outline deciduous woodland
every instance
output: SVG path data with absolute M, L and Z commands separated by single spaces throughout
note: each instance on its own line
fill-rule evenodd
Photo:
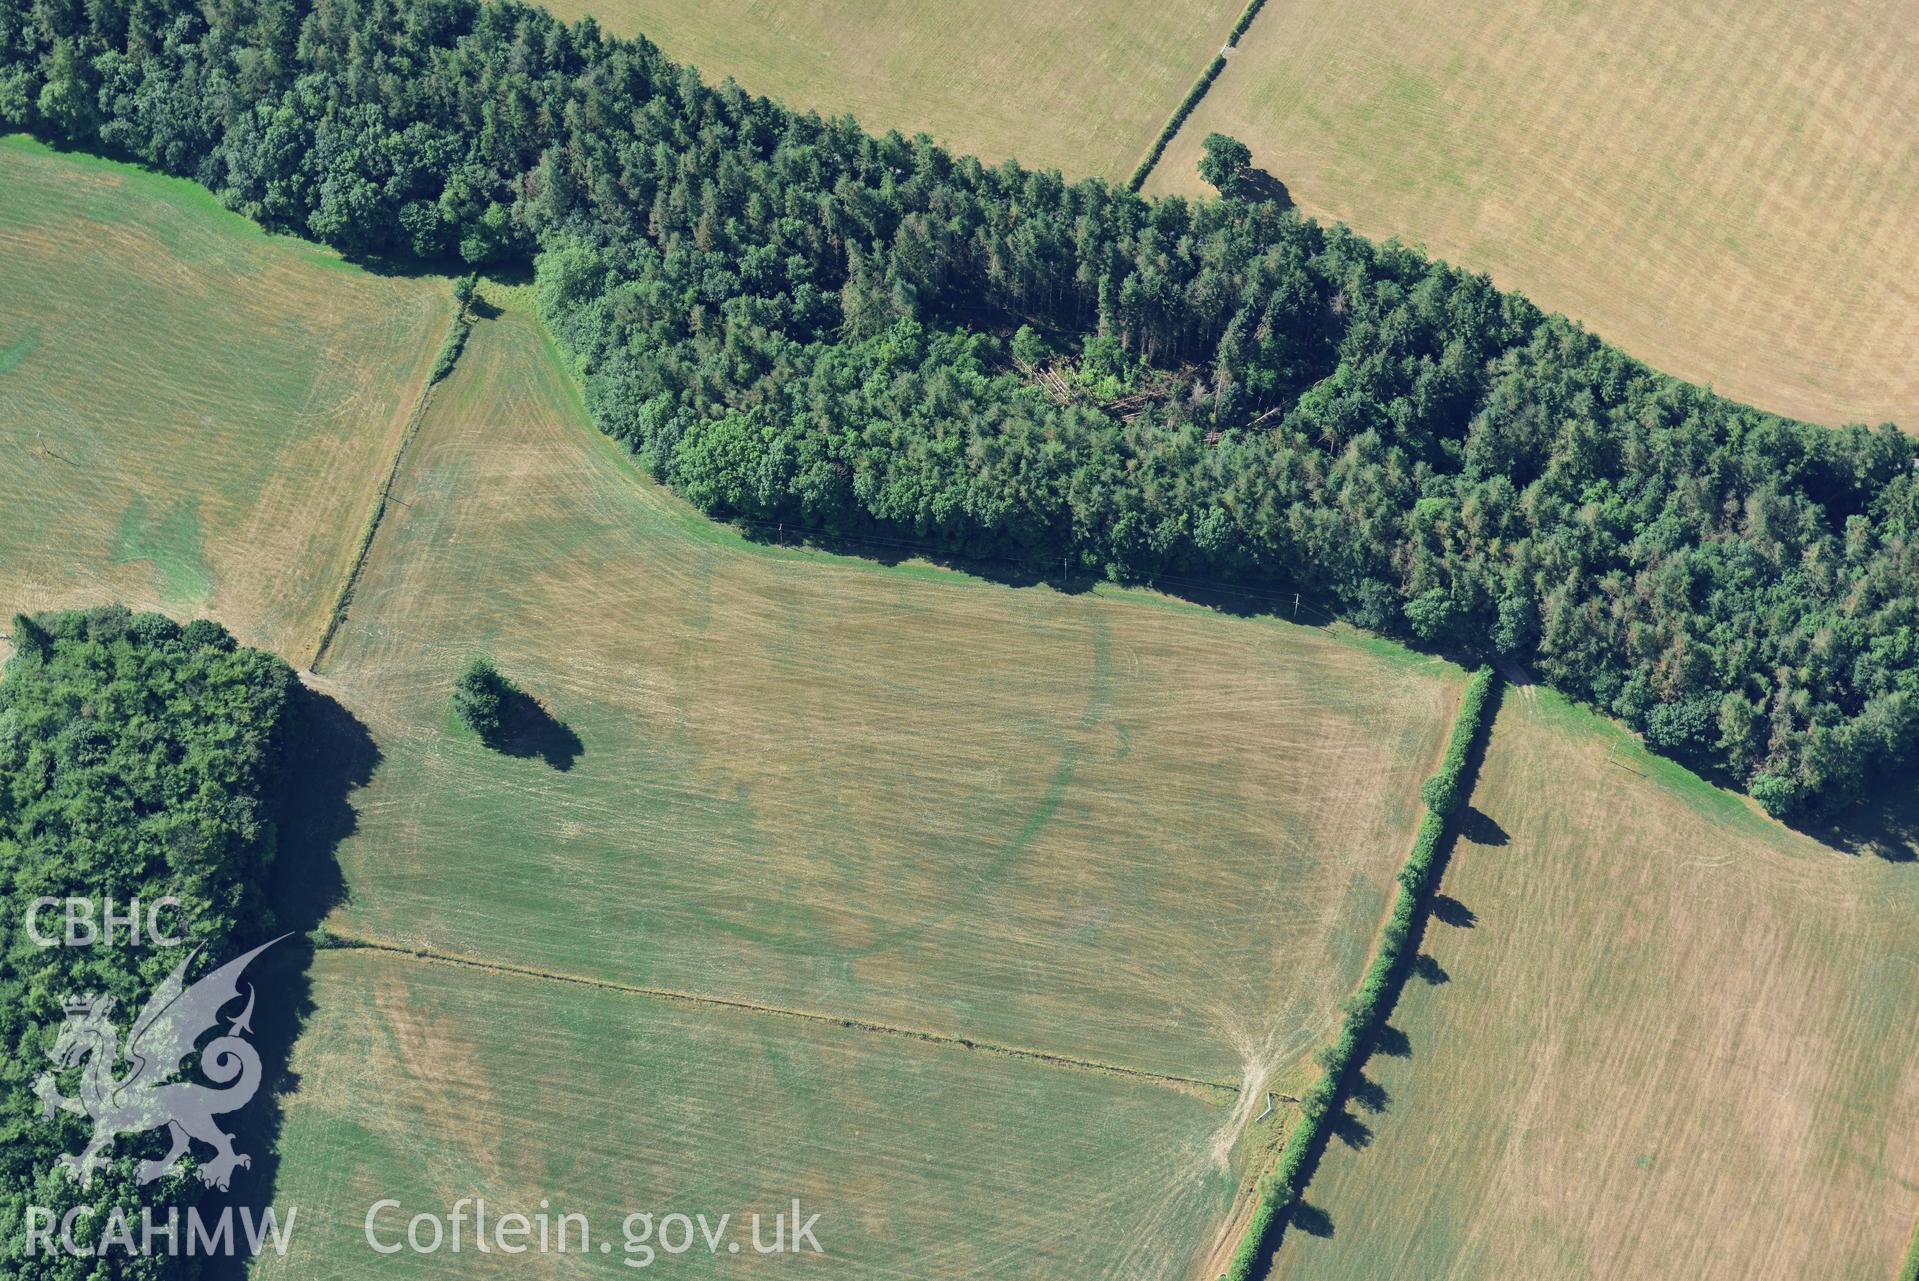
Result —
M 240 939 L 265 940 L 273 921 L 262 886 L 275 844 L 272 806 L 282 782 L 297 681 L 283 660 L 238 645 L 220 625 L 202 619 L 182 627 L 160 615 L 105 608 L 13 619 L 14 654 L 0 683 L 0 884 L 11 907 L 0 969 L 0 1222 L 8 1226 L 0 1252 L 8 1276 L 85 1275 L 78 1261 L 32 1256 L 26 1207 L 44 1207 L 59 1220 L 76 1208 L 91 1207 L 75 1232 L 88 1246 L 98 1242 L 112 1207 L 123 1209 L 138 1232 L 140 1207 L 193 1207 L 207 1191 L 194 1172 L 206 1149 L 195 1149 L 181 1174 L 140 1185 L 129 1152 L 156 1156 L 163 1150 L 141 1134 L 124 1134 L 111 1161 L 82 1185 L 55 1164 L 57 1156 L 80 1152 L 91 1129 L 88 1119 L 55 1110 L 46 1121 L 34 1082 L 51 1067 L 65 1000 L 83 995 L 112 997 L 120 1020 L 132 1020 L 169 972 L 194 949 L 216 962 Z M 31 937 L 24 916 L 34 899 L 83 900 L 96 927 L 140 901 L 150 911 L 169 895 L 179 902 L 156 920 L 178 942 L 165 946 L 129 946 L 123 921 L 119 945 L 42 946 Z M 101 1272 L 142 1281 L 199 1276 L 202 1263 L 162 1252 L 149 1257 L 116 1257 Z M 62 933 L 60 910 L 53 907 L 36 922 L 42 937 Z
M 1830 808 L 1856 796 L 1875 768 L 1907 757 L 1919 736 L 1919 515 L 1914 444 L 1889 426 L 1827 431 L 1734 404 L 1657 372 L 1481 278 L 1249 199 L 1148 201 L 1105 183 L 954 157 L 926 141 L 876 136 L 702 81 L 643 40 L 615 40 L 516 4 L 465 0 L 240 0 L 203 6 L 178 0 L 0 0 L 0 122 L 194 177 L 253 218 L 361 254 L 537 265 L 542 311 L 576 363 L 597 422 L 703 510 L 853 536 L 908 537 L 962 556 L 1001 557 L 1125 579 L 1185 576 L 1304 588 L 1331 598 L 1359 625 L 1435 646 L 1506 654 L 1640 730 L 1654 746 L 1727 774 L 1779 815 Z

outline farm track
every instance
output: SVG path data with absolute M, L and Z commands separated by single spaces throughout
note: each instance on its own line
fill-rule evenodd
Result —
M 1236 1096 L 1242 1091 L 1240 1085 L 1201 1078 L 1156 1072 L 1104 1061 L 991 1042 L 928 1030 L 881 1023 L 840 1015 L 595 978 L 336 933 L 331 950 L 371 951 L 413 958 L 420 961 L 646 997 L 695 1006 L 714 1007 L 787 1018 L 878 1035 L 985 1052 L 1064 1068 L 1077 1069 L 1167 1085 L 1198 1087 Z M 1291 1095 L 1274 1095 L 1285 1102 L 1297 1102 Z

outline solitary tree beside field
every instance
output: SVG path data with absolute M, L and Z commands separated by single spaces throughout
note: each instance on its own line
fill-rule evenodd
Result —
M 1249 148 L 1242 142 L 1230 136 L 1215 132 L 1207 135 L 1203 141 L 1203 154 L 1198 164 L 1198 170 L 1202 179 L 1212 185 L 1223 195 L 1235 194 L 1251 164 L 1252 156 Z

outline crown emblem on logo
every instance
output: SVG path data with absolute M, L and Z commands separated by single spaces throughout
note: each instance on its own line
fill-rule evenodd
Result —
M 62 996 L 65 1021 L 47 1052 L 55 1070 L 43 1072 L 33 1086 L 44 1118 L 62 1112 L 92 1120 L 93 1131 L 80 1155 L 61 1155 L 56 1166 L 85 1186 L 95 1171 L 107 1164 L 117 1136 L 165 1127 L 172 1144 L 166 1155 L 139 1165 L 135 1176 L 141 1185 L 175 1173 L 195 1140 L 215 1150 L 196 1172 L 207 1186 L 227 1189 L 235 1169 L 250 1166 L 250 1157 L 233 1149 L 234 1136 L 222 1130 L 214 1117 L 241 1108 L 253 1097 L 262 1080 L 261 1058 L 249 1041 L 255 994 L 241 973 L 275 938 L 188 985 L 185 973 L 199 950 L 182 959 L 149 998 L 123 1039 L 106 1017 L 116 1004 L 112 995 Z M 59 1073 L 77 1074 L 80 1093 L 71 1099 L 60 1092 Z M 170 1080 L 192 1060 L 209 1083 Z M 223 1019 L 222 1009 L 244 995 L 247 1004 L 239 1015 Z M 198 1040 L 209 1031 L 217 1034 L 202 1047 Z

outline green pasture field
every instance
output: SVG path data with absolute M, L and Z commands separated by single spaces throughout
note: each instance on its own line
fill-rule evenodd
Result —
M 6 614 L 119 600 L 133 607 L 217 616 L 245 642 L 272 647 L 298 666 L 311 656 L 402 428 L 453 313 L 444 282 L 373 276 L 304 241 L 269 236 L 193 185 L 109 162 L 60 154 L 16 136 L 0 139 L 0 458 L 0 604 Z
M 1302 1059 L 1333 1020 L 1364 961 L 1461 686 L 1456 667 L 1305 626 L 1228 616 L 1139 593 L 1017 589 L 926 565 L 890 567 L 822 552 L 749 543 L 656 487 L 591 426 L 538 324 L 512 307 L 475 328 L 459 367 L 434 395 L 321 680 L 368 725 L 384 756 L 340 857 L 352 895 L 329 923 L 346 936 L 653 988 L 842 1016 L 1240 1086 Z M 450 719 L 451 677 L 479 653 L 546 705 L 553 722 L 510 755 L 490 750 Z
M 1286 1281 L 1360 1281 L 1373 1278 L 1684 1277 L 1703 1281 L 1891 1278 L 1905 1250 L 1919 1200 L 1919 885 L 1910 815 L 1877 816 L 1875 840 L 1848 851 L 1785 830 L 1549 692 L 1508 691 L 1423 950 L 1437 968 L 1410 980 L 1391 1021 L 1404 1043 L 1372 1058 L 1366 1074 L 1385 1096 L 1353 1109 L 1305 1195 L 1312 1211 L 1286 1234 L 1275 1276 Z
M 1233 1185 L 1207 1154 L 1229 1107 L 1205 1092 L 734 1010 L 719 1010 L 370 952 L 320 952 L 315 971 L 316 1013 L 293 1059 L 300 1085 L 287 1110 L 273 1200 L 299 1209 L 296 1249 L 255 1267 L 255 1278 L 712 1276 L 1099 1278 L 1163 1281 L 1182 1272 L 1207 1224 L 1224 1213 Z M 401 1238 L 412 1213 L 441 1216 L 462 1196 L 485 1197 L 491 1215 L 550 1206 L 588 1216 L 589 1252 L 483 1256 L 474 1251 L 379 1256 L 365 1242 L 365 1214 L 382 1197 L 402 1203 L 375 1222 L 382 1243 Z M 660 1255 L 646 1271 L 627 1266 L 621 1223 L 632 1212 L 732 1215 L 740 1253 Z M 762 1213 L 762 1244 L 797 1197 L 824 1253 L 757 1257 L 747 1215 Z
M 568 20 L 591 14 L 610 32 L 645 35 L 678 61 L 694 63 L 713 82 L 730 75 L 748 90 L 827 115 L 850 112 L 875 132 L 928 133 L 958 152 L 978 155 L 990 164 L 1013 156 L 1031 167 L 1060 168 L 1071 178 L 1095 174 L 1121 181 L 1131 172 L 1177 103 L 1226 38 L 1243 0 L 1111 0 L 1070 0 L 1038 5 L 1009 0 L 956 0 L 937 4 L 900 0 L 851 5 L 820 0 L 559 0 L 548 8 Z
M 1342 220 L 1372 236 L 1399 236 L 1578 320 L 1657 368 L 1767 409 L 1828 423 L 1894 420 L 1919 430 L 1919 278 L 1919 24 L 1906 0 L 1814 5 L 1766 0 L 1732 6 L 1652 0 L 1469 1 L 1437 7 L 1408 0 L 1336 0 L 1323 4 L 1266 4 L 1148 181 L 1147 192 L 1210 193 L 1195 173 L 1202 137 L 1215 130 L 1240 137 L 1307 213 Z

